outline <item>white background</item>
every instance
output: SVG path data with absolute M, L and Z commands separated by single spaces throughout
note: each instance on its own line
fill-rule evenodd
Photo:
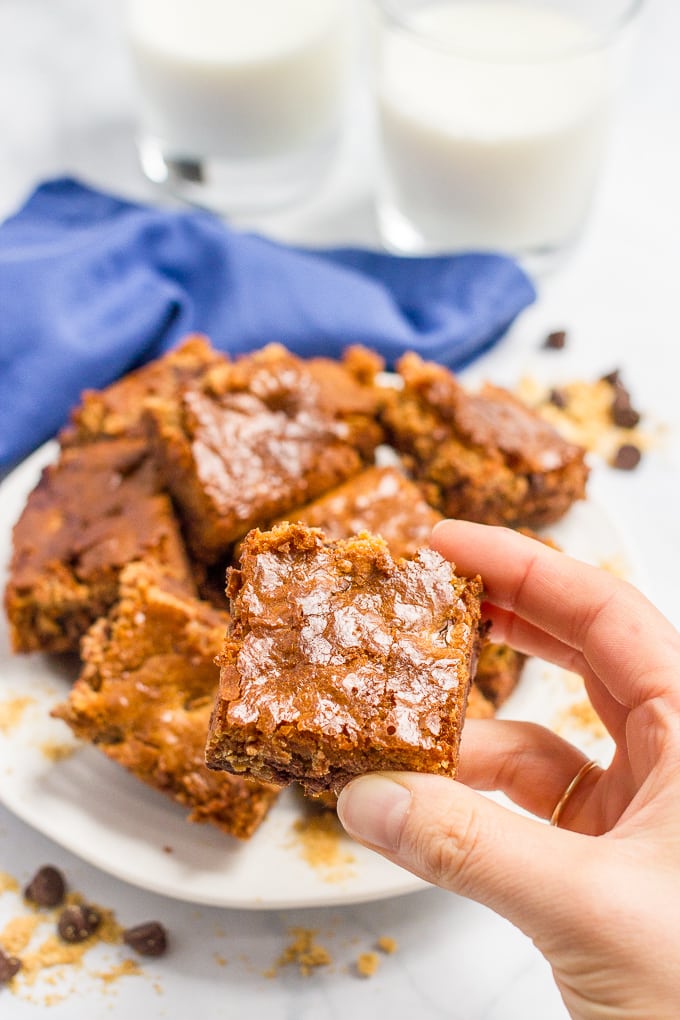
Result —
M 371 1018 L 381 1013 L 397 1019 L 451 1017 L 467 1020 L 556 1020 L 566 1015 L 545 963 L 527 938 L 485 909 L 434 890 L 375 904 L 307 912 L 256 913 L 200 908 L 151 895 L 111 879 L 40 837 L 0 807 L 0 868 L 24 881 L 37 866 L 48 861 L 64 867 L 74 885 L 98 902 L 114 906 L 122 919 L 159 918 L 173 931 L 173 953 L 146 967 L 144 977 L 124 979 L 108 990 L 85 970 L 69 982 L 78 992 L 48 1009 L 42 990 L 30 1001 L 0 989 L 0 1016 L 9 1018 L 118 1016 L 184 1018 L 194 1012 L 217 1017 Z M 646 591 L 677 625 L 680 621 L 676 562 L 679 540 L 680 313 L 678 309 L 680 142 L 678 136 L 680 7 L 671 0 L 649 0 L 603 181 L 585 239 L 568 263 L 540 284 L 539 299 L 495 352 L 476 367 L 475 374 L 510 383 L 528 372 L 548 379 L 591 378 L 619 366 L 647 422 L 663 425 L 663 437 L 633 475 L 597 467 L 590 490 L 616 520 L 646 579 Z M 115 0 L 0 0 L 0 215 L 10 214 L 40 178 L 66 172 L 134 197 L 152 197 L 137 168 L 133 143 L 132 84 L 118 32 Z M 305 242 L 375 242 L 370 196 L 373 159 L 368 108 L 358 93 L 342 157 L 331 179 L 307 206 L 261 223 L 263 229 L 282 238 Z M 274 980 L 261 976 L 283 950 L 289 925 L 313 927 L 334 956 L 334 967 L 305 979 L 290 968 Z M 383 933 L 396 938 L 400 948 L 369 982 L 356 978 L 349 965 Z M 569 348 L 560 353 L 539 350 L 544 333 L 559 327 L 569 330 Z M 0 925 L 20 910 L 15 896 L 0 894 Z

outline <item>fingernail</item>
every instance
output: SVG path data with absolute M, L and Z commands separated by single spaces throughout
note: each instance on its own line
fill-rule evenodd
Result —
M 384 775 L 371 775 L 357 778 L 347 785 L 340 794 L 337 809 L 340 820 L 348 833 L 359 840 L 385 850 L 396 850 L 399 845 L 402 828 L 410 806 L 411 794 L 410 790 Z
M 430 537 L 432 538 L 441 530 L 443 526 L 447 525 L 449 523 L 447 519 L 442 519 L 444 520 L 437 521 L 433 526 Z

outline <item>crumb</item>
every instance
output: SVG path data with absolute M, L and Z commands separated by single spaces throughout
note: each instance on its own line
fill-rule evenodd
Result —
M 28 946 L 37 928 L 48 920 L 45 916 L 34 914 L 27 914 L 10 919 L 0 933 L 0 942 L 5 952 L 11 955 L 17 955 Z
M 68 997 L 67 994 L 55 994 L 46 995 L 42 1001 L 42 1005 L 48 1007 L 52 1007 L 61 1003 Z
M 607 377 L 592 382 L 577 380 L 560 385 L 559 389 L 543 386 L 534 379 L 526 377 L 521 379 L 516 389 L 516 395 L 556 428 L 566 440 L 578 444 L 599 455 L 608 462 L 612 464 L 620 447 L 634 445 L 641 451 L 648 449 L 654 444 L 654 435 L 636 426 L 628 427 L 616 423 L 613 417 L 616 395 L 619 391 Z M 631 420 L 622 418 L 619 414 L 618 421 Z
M 270 978 L 276 976 L 280 968 L 292 964 L 298 966 L 300 974 L 306 977 L 316 968 L 329 965 L 332 961 L 332 957 L 326 948 L 314 942 L 317 931 L 300 927 L 294 927 L 289 929 L 292 939 L 272 968 L 265 972 L 264 976 Z
M 124 959 L 120 963 L 113 966 L 108 971 L 98 971 L 94 972 L 94 976 L 102 981 L 103 985 L 110 985 L 117 981 L 124 976 L 141 976 L 143 972 L 138 963 L 130 959 Z
M 600 561 L 599 567 L 616 577 L 623 579 L 628 579 L 630 572 L 630 568 L 628 562 L 622 554 Z
M 228 960 L 222 955 L 218 953 L 214 953 L 213 958 L 218 966 L 223 967 L 228 964 Z
M 577 729 L 586 732 L 594 738 L 600 739 L 607 736 L 608 732 L 588 699 L 584 699 L 569 706 L 560 712 L 554 722 L 554 728 L 559 734 L 565 729 Z
M 68 944 L 61 941 L 57 936 L 51 935 L 33 952 L 25 953 L 22 957 L 22 978 L 24 983 L 28 985 L 34 984 L 39 974 L 44 970 L 62 966 L 75 967 L 81 966 L 83 957 L 88 950 L 96 940 L 95 936 L 77 944 Z
M 0 894 L 7 892 L 17 892 L 19 889 L 19 883 L 13 876 L 5 872 L 0 871 Z
M 390 955 L 396 952 L 398 948 L 398 944 L 396 940 L 389 936 L 381 936 L 377 939 L 376 944 L 377 948 L 383 952 Z
M 162 847 L 162 849 L 163 853 L 167 854 L 171 854 L 174 852 L 172 847 L 168 845 L 166 845 Z
M 55 763 L 70 757 L 78 750 L 79 745 L 74 743 L 56 742 L 47 741 L 39 745 L 39 749 L 45 758 Z
M 345 881 L 355 874 L 353 866 L 356 860 L 352 853 L 342 846 L 343 832 L 335 814 L 325 811 L 295 821 L 292 827 L 294 835 L 293 845 L 297 846 L 301 857 L 316 871 L 325 882 L 336 883 Z
M 363 977 L 371 977 L 376 973 L 380 964 L 380 960 L 378 956 L 375 952 L 366 952 L 359 955 L 356 964 L 356 968 L 359 975 Z
M 585 695 L 585 688 L 583 679 L 579 674 L 566 670 L 561 670 L 561 678 L 566 690 L 572 692 L 578 692 Z M 547 672 L 544 676 L 544 680 L 549 681 L 551 676 Z
M 28 696 L 22 696 L 5 700 L 0 703 L 0 731 L 6 734 L 19 725 L 25 712 L 31 705 L 35 704 L 35 698 Z

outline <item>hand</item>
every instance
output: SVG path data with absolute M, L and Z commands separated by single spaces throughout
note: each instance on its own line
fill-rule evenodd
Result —
M 431 544 L 465 574 L 479 573 L 483 577 L 493 638 L 583 675 L 592 704 L 617 745 L 610 767 L 589 771 L 566 802 L 558 828 L 511 811 L 473 791 L 498 789 L 540 819 L 549 819 L 562 794 L 586 760 L 579 750 L 549 730 L 527 722 L 468 720 L 463 735 L 458 781 L 424 774 L 389 773 L 357 778 L 341 792 L 337 814 L 351 836 L 426 880 L 487 905 L 521 928 L 547 957 L 569 1012 L 579 1020 L 662 1020 L 680 1017 L 680 634 L 634 587 L 517 533 L 459 521 L 445 521 L 434 529 Z

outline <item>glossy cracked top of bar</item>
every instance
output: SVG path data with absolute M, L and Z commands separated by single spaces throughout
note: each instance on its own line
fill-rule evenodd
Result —
M 368 741 L 373 746 L 433 748 L 438 742 L 443 719 L 464 702 L 477 635 L 481 581 L 456 577 L 453 566 L 432 550 L 422 549 L 413 561 L 393 561 L 385 541 L 367 534 L 327 544 L 321 531 L 283 523 L 267 533 L 252 531 L 244 541 L 240 570 L 231 572 L 229 592 L 232 599 L 233 627 L 222 661 L 220 698 L 229 702 L 229 723 L 254 729 L 265 737 L 289 723 L 297 730 L 335 736 L 340 747 Z

